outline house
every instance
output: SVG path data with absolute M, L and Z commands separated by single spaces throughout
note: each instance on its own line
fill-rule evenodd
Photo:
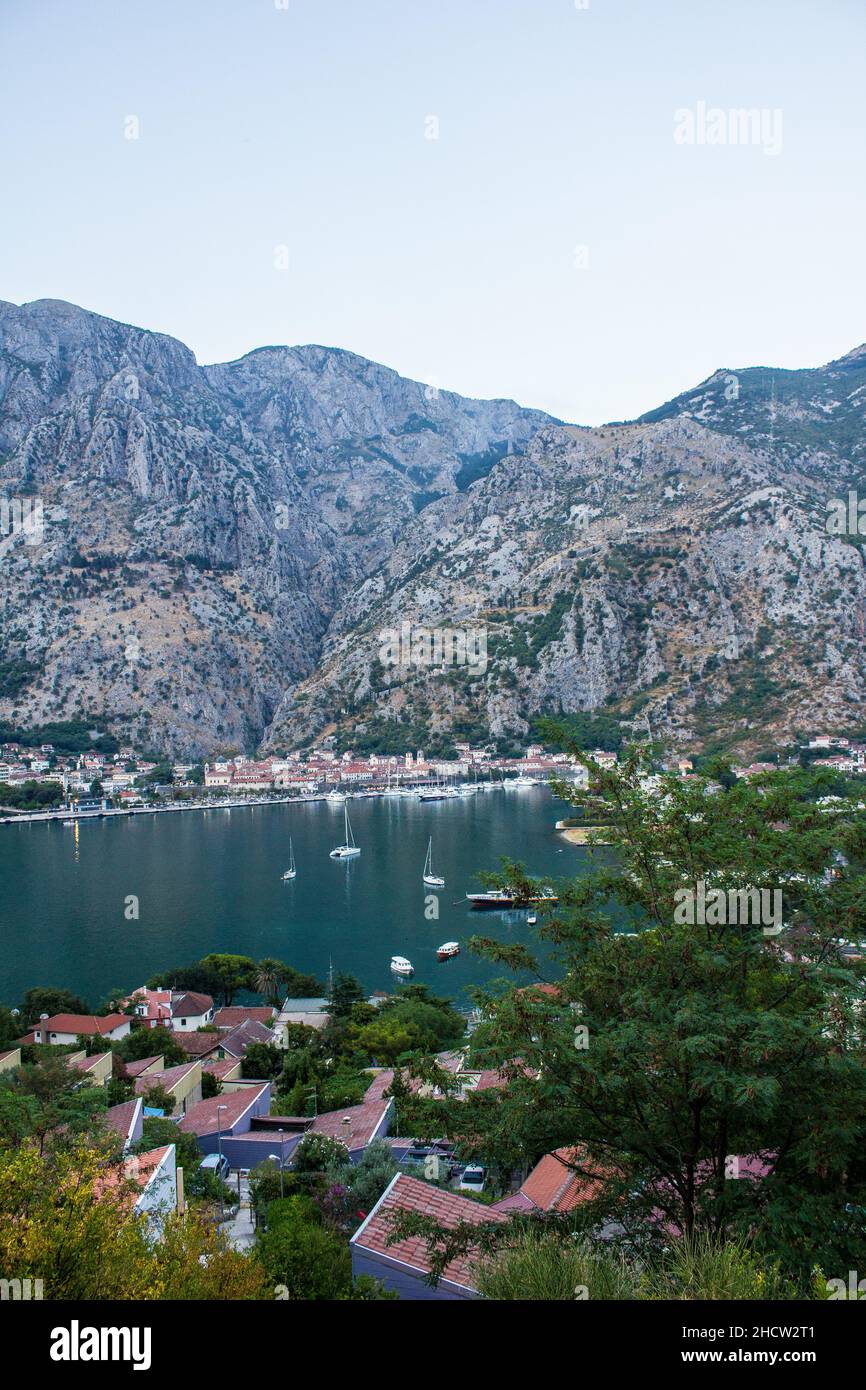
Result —
M 232 1083 L 241 1080 L 241 1059 L 227 1058 L 214 1060 L 210 1059 L 202 1062 L 202 1072 L 210 1074 L 222 1083 L 224 1088 Z
M 113 1054 L 109 1051 L 99 1053 L 95 1053 L 89 1056 L 84 1052 L 66 1055 L 65 1059 L 68 1066 L 82 1073 L 82 1079 L 87 1084 L 95 1086 L 106 1086 L 111 1079 Z
M 431 1218 L 446 1229 L 454 1229 L 459 1223 L 494 1224 L 507 1220 L 507 1215 L 453 1192 L 445 1190 L 399 1172 L 393 1179 L 350 1241 L 353 1277 L 370 1274 L 406 1300 L 444 1300 L 473 1299 L 479 1296 L 473 1280 L 473 1271 L 476 1261 L 470 1253 L 457 1258 L 447 1265 L 436 1287 L 424 1282 L 431 1270 L 430 1255 L 423 1237 L 408 1237 L 389 1245 L 397 1212 L 410 1212 Z
M 393 1079 L 393 1071 L 386 1069 L 375 1076 L 360 1105 L 347 1107 L 318 1115 L 313 1121 L 307 1132 L 327 1135 L 345 1143 L 352 1161 L 356 1162 L 368 1144 L 387 1135 L 394 1108 L 393 1100 L 384 1098 L 384 1093 L 390 1086 Z
M 602 1190 L 605 1178 L 601 1173 L 595 1179 L 576 1172 L 570 1164 L 581 1161 L 582 1151 L 575 1146 L 556 1150 L 544 1156 L 530 1173 L 518 1192 L 494 1204 L 497 1211 L 525 1212 L 566 1213 L 582 1203 L 594 1200 Z
M 255 1020 L 247 1020 L 226 1032 L 219 1034 L 217 1058 L 242 1058 L 250 1044 L 280 1045 L 272 1029 Z
M 266 1026 L 274 1019 L 276 1012 L 274 1008 L 267 1006 L 224 1006 L 216 1011 L 213 1021 L 217 1028 L 230 1030 L 245 1022 L 254 1021 Z
M 32 1038 L 35 1043 L 75 1044 L 80 1036 L 90 1037 L 101 1036 L 114 1042 L 130 1034 L 130 1018 L 117 1012 L 105 1016 L 83 1015 L 62 1013 L 53 1016 L 41 1015 L 39 1022 L 32 1028 Z
M 216 1031 L 208 1032 L 187 1032 L 179 1030 L 174 1035 L 179 1045 L 188 1056 L 198 1058 L 202 1060 L 209 1058 L 216 1059 L 223 1035 Z
M 164 1057 L 160 1054 L 134 1061 L 128 1061 L 123 1064 L 125 1077 L 130 1080 L 143 1076 L 156 1076 L 164 1070 Z
M 124 1000 L 124 1006 L 133 1008 L 137 1018 L 142 1021 L 142 1025 L 151 1028 L 159 1026 L 171 1026 L 171 990 L 150 989 L 143 987 L 134 991 L 130 998 Z
M 266 1159 L 271 1151 L 279 1153 L 282 1159 L 285 1147 L 278 1133 L 264 1131 L 251 1138 L 254 1118 L 269 1116 L 271 1089 L 270 1082 L 255 1082 L 242 1088 L 206 1099 L 191 1107 L 179 1123 L 179 1130 L 194 1135 L 203 1154 L 222 1152 L 233 1168 L 252 1168 Z
M 153 1072 L 148 1072 L 136 1078 L 134 1085 L 136 1095 L 144 1096 L 155 1086 L 162 1087 L 174 1100 L 174 1106 L 171 1112 L 172 1119 L 181 1116 L 202 1100 L 202 1068 L 200 1060 L 192 1060 L 183 1064 Z
M 18 1047 L 0 1052 L 0 1073 L 17 1069 L 21 1064 L 21 1051 L 19 1046 Z
M 117 1168 L 112 1168 L 99 1178 L 94 1188 L 94 1194 L 99 1197 L 123 1187 L 121 1202 L 146 1223 L 147 1235 L 152 1240 L 161 1238 L 167 1217 L 183 1208 L 183 1170 L 176 1167 L 176 1145 L 172 1143 L 138 1154 L 129 1154 Z
M 171 992 L 171 1028 L 176 1031 L 194 1031 L 213 1023 L 214 1015 L 214 1003 L 212 997 L 206 994 L 189 991 L 185 992 Z
M 141 1139 L 143 1130 L 143 1100 L 139 1097 L 109 1108 L 104 1115 L 105 1122 L 118 1135 L 122 1142 L 123 1150 L 126 1151 Z

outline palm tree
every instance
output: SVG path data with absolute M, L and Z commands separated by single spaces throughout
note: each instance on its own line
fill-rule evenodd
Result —
M 254 981 L 256 991 L 264 996 L 269 1004 L 275 1005 L 280 1002 L 280 986 L 285 974 L 285 967 L 279 960 L 272 958 L 264 958 L 257 964 Z

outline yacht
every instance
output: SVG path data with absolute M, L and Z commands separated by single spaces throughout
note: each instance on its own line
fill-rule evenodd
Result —
M 346 800 L 346 795 L 337 789 L 335 788 L 328 792 L 325 799 L 330 802 L 337 803 L 344 803 Z
M 447 799 L 452 799 L 458 796 L 457 792 L 454 788 L 443 785 L 425 788 L 418 791 L 418 797 L 419 801 L 433 801 Z
M 290 837 L 289 848 L 289 866 L 282 876 L 282 881 L 288 881 L 293 880 L 296 876 L 296 867 L 292 841 Z
M 489 910 L 506 909 L 519 905 L 516 892 L 513 888 L 506 888 L 478 893 L 468 893 L 464 896 L 473 910 Z M 535 895 L 527 901 L 534 903 L 555 904 L 559 899 L 550 889 L 544 889 L 541 894 Z
M 409 959 L 400 955 L 395 955 L 391 957 L 390 967 L 393 973 L 404 975 L 409 975 L 414 973 L 414 967 Z
M 330 853 L 330 858 L 338 860 L 360 856 L 361 850 L 355 844 L 348 816 L 348 807 L 344 805 L 345 831 L 345 839 L 343 844 L 334 848 Z
M 445 880 L 442 876 L 437 876 L 433 873 L 432 864 L 432 835 L 428 844 L 428 848 L 422 878 L 423 883 L 428 886 L 434 888 L 445 888 Z

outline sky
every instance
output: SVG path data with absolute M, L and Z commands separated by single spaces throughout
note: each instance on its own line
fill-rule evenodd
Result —
M 855 0 L 418 0 L 1 0 L 0 299 L 57 298 L 182 339 L 203 363 L 231 360 L 260 345 L 311 342 L 347 348 L 420 380 L 470 396 L 509 397 L 579 424 L 633 418 L 724 367 L 818 365 L 866 340 L 863 238 L 866 221 L 866 111 L 863 104 L 866 3 Z M 742 108 L 758 113 L 742 130 L 733 113 Z

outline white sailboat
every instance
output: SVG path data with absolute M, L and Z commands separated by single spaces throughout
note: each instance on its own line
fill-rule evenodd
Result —
M 293 880 L 296 876 L 296 867 L 292 841 L 290 836 L 289 849 L 289 866 L 282 876 L 282 881 L 288 881 Z
M 331 851 L 329 856 L 333 859 L 344 859 L 359 856 L 362 851 L 355 844 L 348 816 L 348 808 L 344 804 L 345 832 L 345 842 Z
M 434 874 L 432 868 L 432 835 L 428 844 L 428 848 L 422 878 L 424 884 L 430 887 L 437 888 L 445 888 L 445 879 Z

